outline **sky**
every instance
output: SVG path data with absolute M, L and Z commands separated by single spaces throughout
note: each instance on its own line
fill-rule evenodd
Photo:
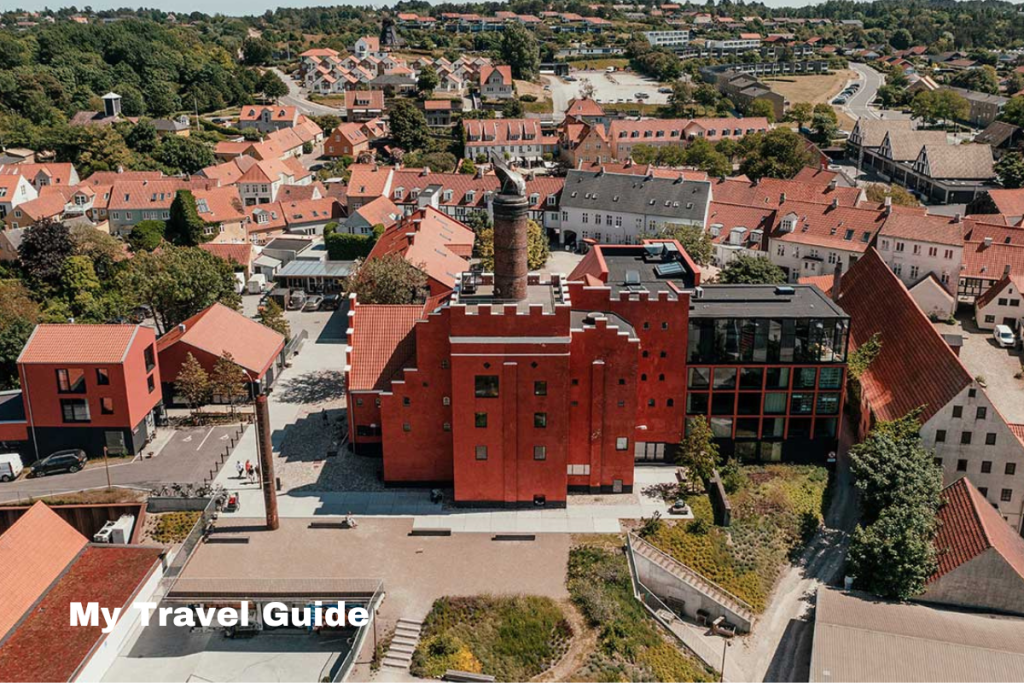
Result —
M 392 5 L 395 0 L 358 0 L 348 3 L 331 2 L 327 0 L 164 0 L 148 3 L 129 0 L 81 0 L 64 2 L 51 0 L 0 0 L 0 6 L 8 6 L 25 10 L 58 9 L 62 7 L 75 6 L 81 8 L 89 6 L 96 11 L 140 6 L 155 7 L 168 12 L 188 13 L 194 11 L 201 11 L 208 14 L 219 13 L 232 16 L 259 15 L 279 7 L 300 7 L 345 4 L 354 4 L 364 6 Z M 765 4 L 772 7 L 790 6 L 791 7 L 813 4 L 818 0 L 765 0 Z

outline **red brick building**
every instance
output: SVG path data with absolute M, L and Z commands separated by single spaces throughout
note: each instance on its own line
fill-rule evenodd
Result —
M 151 328 L 138 325 L 53 324 L 37 326 L 18 359 L 24 420 L 22 427 L 32 445 L 27 449 L 30 460 L 47 456 L 55 450 L 80 447 L 91 457 L 99 457 L 106 446 L 114 454 L 139 452 L 154 434 L 156 414 L 162 409 L 155 334 Z M 18 426 L 8 422 L 1 426 L 0 433 Z
M 363 306 L 353 299 L 349 314 L 347 362 L 350 440 L 357 452 L 382 452 L 386 483 L 454 482 L 455 501 L 464 504 L 565 505 L 567 490 L 629 492 L 636 460 L 665 460 L 682 436 L 687 415 L 707 416 L 726 453 L 752 460 L 805 459 L 821 461 L 836 447 L 845 371 L 847 316 L 815 287 L 701 286 L 699 269 L 675 240 L 650 240 L 641 245 L 596 245 L 569 276 L 525 274 L 525 263 L 511 267 L 502 259 L 516 261 L 518 233 L 502 223 L 500 205 L 495 201 L 495 274 L 464 273 L 450 296 L 434 297 L 422 306 Z

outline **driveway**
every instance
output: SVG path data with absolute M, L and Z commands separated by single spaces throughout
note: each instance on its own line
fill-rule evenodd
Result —
M 114 485 L 145 488 L 154 488 L 168 484 L 201 483 L 220 467 L 220 456 L 237 441 L 239 425 L 179 429 L 159 428 L 164 436 L 157 436 L 163 444 L 152 458 L 130 460 L 112 459 L 109 465 L 110 482 Z M 54 475 L 41 478 L 20 479 L 12 483 L 0 484 L 0 503 L 39 496 L 73 492 L 107 486 L 107 469 L 101 461 L 93 460 L 82 472 Z
M 270 69 L 285 82 L 289 90 L 289 94 L 281 97 L 277 102 L 289 106 L 295 106 L 300 113 L 308 115 L 340 115 L 344 112 L 340 109 L 316 103 L 308 100 L 301 87 L 293 78 L 276 68 Z
M 847 104 L 843 107 L 853 119 L 861 118 L 876 119 L 880 118 L 879 113 L 868 106 L 876 98 L 878 89 L 884 84 L 884 75 L 867 65 L 858 63 L 850 63 L 849 67 L 858 74 L 861 87 L 849 100 Z

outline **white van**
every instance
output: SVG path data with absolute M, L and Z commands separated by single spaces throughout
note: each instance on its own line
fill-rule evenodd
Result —
M 1014 348 L 1016 341 L 1014 335 L 1010 328 L 1008 326 L 1000 324 L 995 326 L 993 333 L 993 336 L 998 346 L 1005 348 Z
M 18 453 L 7 453 L 5 454 L 0 454 L 0 482 L 8 482 L 17 478 L 23 469 L 23 465 L 21 457 Z

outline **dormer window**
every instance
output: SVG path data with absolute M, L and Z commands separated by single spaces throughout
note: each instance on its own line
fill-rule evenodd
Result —
M 795 213 L 789 213 L 782 218 L 780 225 L 781 230 L 784 232 L 792 232 L 795 230 L 798 217 Z
M 395 199 L 397 199 L 401 200 L 404 196 L 404 188 L 399 187 L 394 190 L 394 195 Z

